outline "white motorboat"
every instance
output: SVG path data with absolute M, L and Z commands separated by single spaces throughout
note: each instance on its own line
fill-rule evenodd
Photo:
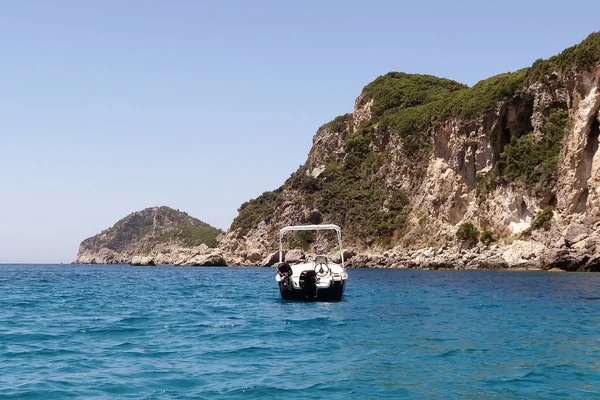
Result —
M 340 301 L 344 292 L 346 280 L 348 276 L 344 266 L 344 259 L 341 230 L 337 225 L 329 224 L 317 225 L 288 226 L 281 229 L 279 237 L 279 262 L 276 266 L 277 270 L 276 281 L 278 282 L 282 299 L 287 300 L 316 301 Z M 334 263 L 325 255 L 316 255 L 310 261 L 294 264 L 283 262 L 283 236 L 286 232 L 295 231 L 309 231 L 312 230 L 335 230 L 337 234 L 340 256 L 340 263 Z

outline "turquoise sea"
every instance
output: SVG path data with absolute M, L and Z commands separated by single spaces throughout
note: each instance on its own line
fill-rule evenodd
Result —
M 600 398 L 600 274 L 471 271 L 351 270 L 344 302 L 338 303 L 287 303 L 280 300 L 272 269 L 45 265 L 0 265 L 0 399 L 126 398 L 143 399 L 347 399 L 447 398 L 451 399 Z

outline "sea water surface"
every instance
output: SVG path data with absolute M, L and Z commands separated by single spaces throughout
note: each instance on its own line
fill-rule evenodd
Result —
M 275 398 L 296 399 L 500 398 L 600 398 L 600 274 L 521 272 L 387 270 L 350 270 L 346 295 L 341 303 L 293 303 L 280 300 L 272 268 L 206 268 L 51 265 L 0 265 L 0 398 L 175 399 L 252 399 Z

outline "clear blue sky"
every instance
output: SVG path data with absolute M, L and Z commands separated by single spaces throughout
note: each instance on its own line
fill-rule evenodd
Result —
M 71 262 L 75 257 L 80 241 L 108 227 L 128 213 L 154 205 L 170 205 L 226 230 L 242 202 L 279 186 L 306 158 L 315 129 L 339 114 L 348 113 L 363 86 L 378 76 L 392 70 L 445 76 L 471 85 L 484 78 L 530 65 L 535 59 L 552 55 L 584 39 L 590 32 L 600 29 L 597 0 L 566 3 L 555 1 L 324 1 L 203 1 L 199 0 L 151 1 L 3 1 L 0 16 L 0 262 Z

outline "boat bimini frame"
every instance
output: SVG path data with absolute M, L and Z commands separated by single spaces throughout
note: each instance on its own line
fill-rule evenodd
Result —
M 279 262 L 282 263 L 283 261 L 283 237 L 284 233 L 291 231 L 297 231 L 320 230 L 335 230 L 337 234 L 338 242 L 339 247 L 341 256 L 341 265 L 344 269 L 344 256 L 342 244 L 342 235 L 340 227 L 336 225 L 332 224 L 324 224 L 322 225 L 311 225 L 289 226 L 285 227 L 280 230 L 279 241 Z

